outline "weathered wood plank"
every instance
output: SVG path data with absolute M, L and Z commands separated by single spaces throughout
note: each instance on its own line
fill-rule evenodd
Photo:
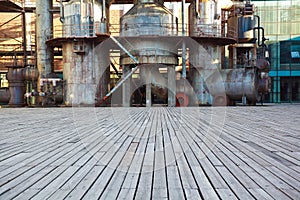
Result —
M 300 127 L 300 106 L 280 106 L 215 108 L 211 107 L 191 108 L 101 108 L 11 109 L 0 109 L 0 199 L 65 199 L 83 198 L 92 199 L 196 199 L 297 199 L 300 195 Z

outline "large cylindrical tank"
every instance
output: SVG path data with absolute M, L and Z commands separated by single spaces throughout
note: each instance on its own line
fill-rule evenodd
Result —
M 210 0 L 200 0 L 198 1 L 194 1 L 190 4 L 189 11 L 189 35 L 192 36 L 211 36 L 209 37 L 221 36 L 221 19 L 220 21 L 221 8 L 217 5 L 216 1 Z
M 229 69 L 221 70 L 213 74 L 207 79 L 207 83 L 209 91 L 214 98 L 221 96 L 228 99 L 232 101 L 242 100 L 243 97 L 246 97 L 247 100 L 255 104 L 257 98 L 258 90 L 258 76 L 257 72 L 255 68 L 240 68 L 238 69 Z M 219 84 L 215 84 L 215 79 L 221 75 L 223 81 Z M 224 95 L 224 87 L 225 91 L 226 97 Z
M 239 40 L 246 40 L 254 38 L 254 34 L 253 29 L 255 27 L 255 23 L 254 16 L 252 15 L 248 16 L 242 16 L 238 18 L 238 36 Z
M 93 106 L 95 103 L 95 99 L 102 98 L 106 93 L 109 80 L 109 49 L 98 46 L 96 40 L 90 40 L 98 34 L 105 34 L 109 32 L 108 28 L 109 20 L 109 10 L 108 10 L 111 0 L 71 0 L 64 4 L 64 22 L 63 24 L 65 37 L 72 37 L 77 38 L 73 41 L 69 40 L 63 43 L 63 77 L 66 84 L 64 88 L 64 99 L 65 105 L 82 105 Z
M 96 0 L 97 1 L 87 0 L 72 0 L 64 5 L 64 24 L 63 22 L 64 27 L 63 36 L 65 37 L 88 36 L 94 36 L 96 32 L 99 33 L 107 33 L 108 31 L 109 14 L 108 5 L 110 1 Z M 107 5 L 102 5 L 105 3 Z
M 138 0 L 135 4 L 126 14 L 121 17 L 120 24 L 121 28 L 120 32 L 120 36 L 160 36 L 177 35 L 177 25 L 174 20 L 174 18 L 172 14 L 167 8 L 163 6 L 163 4 L 156 0 L 148 1 L 142 0 Z
M 164 7 L 162 1 L 154 0 L 138 0 L 135 4 L 126 14 L 121 17 L 120 24 L 120 37 L 127 37 L 129 42 L 124 44 L 125 48 L 141 63 L 146 64 L 154 64 L 158 63 L 163 64 L 174 65 L 178 65 L 177 50 L 174 44 L 158 37 L 152 38 L 146 36 L 170 36 L 177 35 L 177 25 L 172 14 L 168 9 Z M 131 58 L 123 52 L 121 52 L 121 65 L 127 65 L 132 64 Z
M 77 1 L 73 0 L 68 3 L 64 6 L 64 32 L 63 32 L 65 37 L 70 36 L 92 36 L 93 34 L 93 22 L 92 3 L 90 2 L 77 0 Z
M 228 29 L 235 29 L 237 28 L 239 42 L 246 42 L 254 38 L 254 34 L 253 29 L 255 26 L 256 21 L 253 15 L 247 15 L 243 12 L 241 11 L 245 9 L 245 4 L 239 2 L 234 4 L 232 13 L 230 17 L 228 19 Z

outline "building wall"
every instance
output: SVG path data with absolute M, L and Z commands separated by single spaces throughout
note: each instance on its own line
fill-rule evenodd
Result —
M 257 8 L 257 15 L 259 15 L 261 19 L 261 24 L 265 30 L 265 37 L 269 39 L 268 43 L 270 54 L 270 61 L 271 67 L 270 76 L 272 79 L 272 90 L 269 96 L 269 101 L 278 103 L 283 102 L 300 102 L 300 0 L 288 0 L 266 1 L 259 1 L 252 1 Z

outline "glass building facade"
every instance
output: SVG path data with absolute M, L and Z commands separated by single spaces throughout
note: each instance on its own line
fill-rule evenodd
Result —
M 300 0 L 281 0 L 273 1 L 268 0 L 264 1 L 251 1 L 256 6 L 256 14 L 260 16 L 261 22 L 261 26 L 264 27 L 265 33 L 265 37 L 270 40 L 266 41 L 269 48 L 270 67 L 271 67 L 269 75 L 272 80 L 272 87 L 268 98 L 270 102 L 278 103 L 285 102 L 300 102 Z

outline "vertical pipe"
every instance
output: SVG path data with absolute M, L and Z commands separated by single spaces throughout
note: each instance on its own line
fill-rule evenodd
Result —
M 63 23 L 64 23 L 64 13 L 63 0 L 60 0 L 60 22 Z
M 45 77 L 52 72 L 53 72 L 52 66 L 53 54 L 51 47 L 49 47 L 46 43 L 47 39 L 52 37 L 53 22 L 53 18 L 52 13 L 51 14 L 50 10 L 52 7 L 52 1 L 46 0 L 42 0 L 44 1 L 36 1 L 36 45 L 37 63 L 37 67 L 39 71 L 40 77 L 39 75 L 39 80 L 41 77 Z M 40 89 L 40 85 L 38 85 L 38 87 L 39 91 Z M 38 83 L 39 84 L 40 80 Z
M 199 0 L 195 0 L 197 1 L 194 0 L 195 3 L 196 15 L 197 18 L 199 15 Z
M 140 69 L 140 79 L 143 84 L 145 84 L 146 91 L 145 92 L 145 98 L 146 107 L 151 107 L 152 103 L 152 93 L 151 88 L 152 84 L 152 80 L 151 80 L 153 76 L 151 68 L 157 66 L 142 66 Z
M 182 48 L 182 78 L 186 79 L 186 45 L 184 40 L 183 39 Z M 185 36 L 185 19 L 184 21 L 185 15 L 185 0 L 182 0 L 182 36 Z
M 151 107 L 152 103 L 151 88 L 151 81 L 150 83 L 147 79 L 146 83 L 147 81 L 146 86 L 146 107 Z
M 184 25 L 185 21 L 184 22 L 185 14 L 185 0 L 182 0 L 182 6 L 181 4 L 182 11 L 181 15 L 182 14 L 181 18 L 182 16 L 182 34 L 184 37 L 185 33 L 185 29 Z
M 103 0 L 102 11 L 102 17 L 101 21 L 104 22 L 106 21 L 106 2 L 107 1 Z
M 22 41 L 23 47 L 23 55 L 24 53 L 23 57 L 24 55 L 23 62 L 24 66 L 28 65 L 27 64 L 27 46 L 26 31 L 26 19 L 25 12 L 23 9 L 22 14 L 22 29 L 23 33 L 22 31 L 23 37 Z

